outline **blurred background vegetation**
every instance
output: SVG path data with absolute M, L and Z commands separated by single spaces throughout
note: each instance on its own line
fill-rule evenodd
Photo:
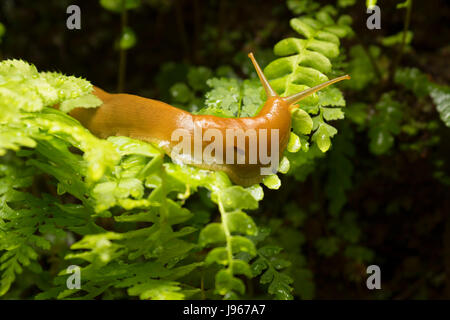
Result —
M 354 79 L 341 87 L 346 100 L 345 119 L 332 122 L 338 131 L 329 153 L 304 161 L 282 179 L 280 190 L 267 191 L 258 211 L 252 214 L 258 225 L 267 225 L 272 231 L 271 242 L 284 248 L 282 255 L 292 264 L 287 268 L 293 280 L 295 298 L 348 298 L 365 299 L 450 298 L 450 238 L 449 153 L 448 86 L 450 82 L 450 7 L 445 0 L 414 1 L 409 24 L 405 30 L 406 8 L 397 8 L 398 1 L 378 1 L 382 11 L 381 30 L 367 30 L 366 1 L 238 0 L 152 0 L 130 1 L 126 14 L 116 9 L 118 1 L 22 0 L 3 0 L 0 4 L 0 20 L 6 29 L 0 43 L 0 57 L 22 59 L 36 65 L 39 70 L 57 71 L 86 78 L 95 85 L 113 93 L 118 90 L 157 99 L 194 111 L 203 107 L 208 78 L 220 76 L 242 78 L 255 77 L 246 53 L 253 51 L 263 67 L 276 58 L 272 48 L 280 39 L 295 35 L 288 22 L 294 16 L 313 14 L 320 7 L 331 5 L 352 18 L 353 36 L 343 40 L 341 54 L 331 62 Z M 366 287 L 366 267 L 371 264 L 380 265 L 382 273 L 382 290 L 369 291 Z M 66 25 L 66 7 L 77 3 L 81 8 L 82 30 L 67 30 Z M 248 280 L 249 296 L 258 297 L 258 287 Z M 195 207 L 195 197 L 190 204 L 192 212 Z

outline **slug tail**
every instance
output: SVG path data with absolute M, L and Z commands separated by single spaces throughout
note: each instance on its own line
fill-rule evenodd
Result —
M 311 95 L 316 92 L 333 84 L 341 81 L 350 79 L 350 75 L 346 75 L 330 80 L 318 85 L 287 97 L 282 98 L 284 101 L 290 105 L 294 104 Z
M 265 90 L 267 97 L 276 97 L 278 96 L 274 89 L 270 86 L 270 84 L 256 60 L 252 52 L 251 51 L 248 55 L 248 56 L 251 60 L 254 66 L 260 80 Z

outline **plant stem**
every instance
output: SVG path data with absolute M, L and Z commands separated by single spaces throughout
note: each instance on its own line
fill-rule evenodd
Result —
M 445 297 L 446 299 L 450 299 L 450 217 L 448 216 L 447 215 L 445 227 L 445 231 L 443 234 L 443 240 L 444 244 L 443 253 L 444 259 L 445 279 L 446 277 L 445 286 Z M 444 203 L 444 207 L 446 206 L 450 209 L 450 202 L 447 198 L 446 203 L 446 205 Z
M 119 93 L 124 91 L 125 87 L 126 70 L 127 58 L 127 50 L 121 49 L 120 47 L 119 56 L 119 64 L 118 77 L 117 92 Z M 123 35 L 127 26 L 128 16 L 127 11 L 125 7 L 125 1 L 122 1 L 121 27 L 121 34 Z
M 407 4 L 406 12 L 405 15 L 404 26 L 401 45 L 393 65 L 389 78 L 390 82 L 392 81 L 395 75 L 396 70 L 401 61 L 401 59 L 403 55 L 406 44 L 407 35 L 409 28 L 411 19 L 412 5 L 413 0 L 409 0 Z
M 216 59 L 219 55 L 220 49 L 220 42 L 222 39 L 226 25 L 226 18 L 227 11 L 226 4 L 225 0 L 220 0 L 219 3 L 219 9 L 217 22 L 218 22 L 217 26 L 218 32 L 217 36 L 215 40 L 215 49 L 216 47 L 215 55 Z
M 193 47 L 192 51 L 193 57 L 192 57 L 195 64 L 199 64 L 199 49 L 198 51 L 200 41 L 201 23 L 201 14 L 199 0 L 194 0 L 194 32 Z
M 231 239 L 231 234 L 228 227 L 228 220 L 227 213 L 224 208 L 223 205 L 222 200 L 219 196 L 218 202 L 219 212 L 220 212 L 222 224 L 224 231 L 226 239 L 226 246 L 229 263 L 228 265 L 228 269 L 232 272 L 232 265 L 233 257 Z
M 361 45 L 368 58 L 374 70 L 376 76 L 381 82 L 382 78 L 381 72 L 377 63 L 374 57 L 370 51 L 370 47 L 367 46 L 355 32 L 355 35 L 358 41 Z
M 183 11 L 182 10 L 183 1 L 179 1 L 179 2 L 175 4 L 175 9 L 176 21 L 179 35 L 180 39 L 183 49 L 184 53 L 184 57 L 189 57 L 189 42 L 184 23 Z

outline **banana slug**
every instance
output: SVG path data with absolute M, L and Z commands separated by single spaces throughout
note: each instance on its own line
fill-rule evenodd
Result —
M 291 108 L 296 108 L 294 104 L 308 96 L 332 84 L 351 77 L 345 75 L 292 95 L 288 97 L 281 97 L 273 90 L 254 57 L 252 53 L 248 55 L 251 60 L 267 95 L 267 100 L 257 116 L 238 118 L 225 118 L 208 115 L 195 115 L 160 101 L 127 94 L 110 94 L 94 86 L 93 94 L 102 100 L 103 104 L 99 107 L 94 109 L 79 108 L 72 110 L 69 114 L 75 118 L 95 135 L 101 138 L 105 138 L 109 136 L 126 136 L 159 145 L 174 160 L 190 164 L 204 169 L 225 171 L 234 183 L 246 186 L 261 182 L 264 177 L 262 173 L 262 168 L 267 167 L 267 159 L 263 159 L 261 152 L 264 145 L 274 145 L 278 149 L 266 152 L 268 156 L 276 154 L 279 160 L 288 144 L 291 128 Z M 173 133 L 181 128 L 191 136 L 187 149 L 176 160 L 173 152 L 179 140 L 174 139 Z M 198 135 L 198 131 L 212 133 L 207 137 L 201 135 L 200 149 L 196 151 L 194 137 Z M 205 153 L 208 149 L 210 157 L 199 161 L 192 161 L 198 151 Z M 256 138 L 256 145 L 259 152 L 257 156 L 252 155 L 249 148 L 252 138 Z M 276 135 L 252 135 L 247 132 L 254 132 L 259 133 L 276 132 Z M 227 139 L 230 130 L 240 133 Z M 226 155 L 228 161 L 221 161 Z M 216 143 L 212 151 L 210 145 Z M 243 148 L 239 142 L 245 142 Z

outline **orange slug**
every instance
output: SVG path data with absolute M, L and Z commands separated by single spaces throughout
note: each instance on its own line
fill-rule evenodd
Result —
M 323 83 L 288 97 L 281 97 L 273 90 L 251 52 L 249 55 L 267 95 L 267 100 L 258 115 L 253 117 L 231 118 L 225 118 L 209 115 L 195 115 L 160 101 L 127 94 L 110 94 L 94 86 L 93 94 L 103 101 L 102 105 L 94 109 L 76 108 L 69 113 L 95 135 L 101 138 L 105 138 L 109 136 L 126 136 L 155 144 L 159 146 L 176 162 L 188 163 L 204 169 L 224 171 L 234 183 L 245 186 L 261 182 L 265 174 L 275 173 L 277 167 L 272 166 L 269 173 L 262 174 L 262 169 L 267 167 L 268 162 L 267 158 L 275 155 L 278 162 L 288 144 L 291 128 L 291 109 L 296 107 L 296 103 L 308 96 L 332 84 L 351 77 L 346 75 Z M 180 148 L 179 144 L 180 138 L 189 139 L 184 149 Z M 181 128 L 188 136 L 176 135 L 174 140 L 174 132 L 179 132 Z M 262 149 L 268 149 L 267 145 L 276 147 L 266 150 L 266 154 L 262 153 Z M 196 137 L 201 139 L 196 150 Z M 252 142 L 256 142 L 256 148 L 250 149 Z M 175 148 L 184 152 L 174 153 Z M 196 157 L 200 154 L 206 157 Z

